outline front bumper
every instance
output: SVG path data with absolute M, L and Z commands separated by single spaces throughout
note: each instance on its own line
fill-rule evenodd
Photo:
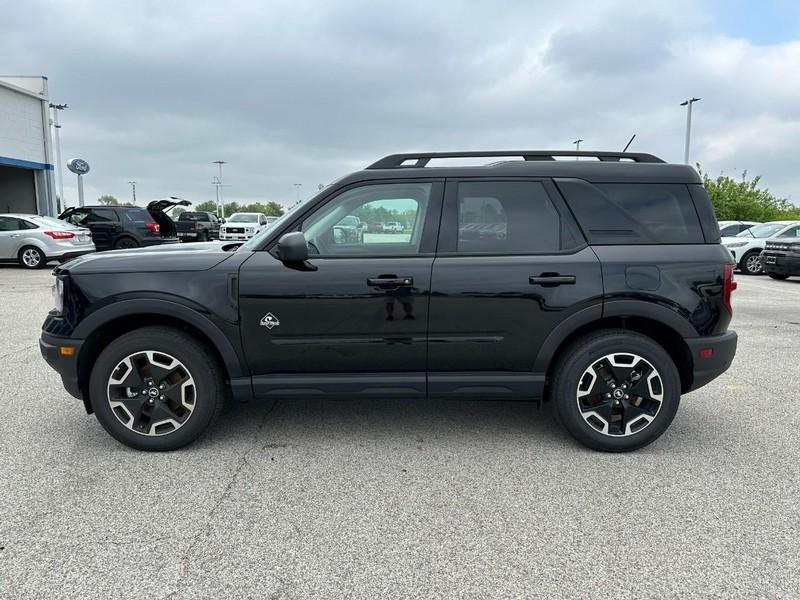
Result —
M 730 367 L 736 352 L 738 337 L 735 331 L 729 331 L 723 334 L 698 338 L 688 338 L 684 339 L 691 353 L 693 364 L 693 379 L 692 384 L 688 391 L 695 390 L 705 385 L 722 374 Z
M 42 356 L 49 366 L 55 370 L 61 377 L 64 386 L 68 393 L 76 398 L 84 400 L 79 384 L 78 357 L 84 341 L 65 337 L 57 336 L 42 332 L 40 337 L 39 344 Z M 62 348 L 73 348 L 72 354 L 62 354 Z
M 247 241 L 256 234 L 233 234 L 221 233 L 218 238 L 222 241 Z
M 800 275 L 800 256 L 774 252 L 770 251 L 765 251 L 761 253 L 762 262 L 761 260 L 763 270 L 767 273 L 773 273 L 785 275 Z

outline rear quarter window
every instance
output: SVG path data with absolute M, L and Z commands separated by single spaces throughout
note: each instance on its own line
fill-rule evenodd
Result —
M 599 245 L 640 244 L 701 244 L 706 242 L 691 194 L 685 184 L 636 183 L 602 183 L 592 184 L 582 180 L 558 180 L 557 184 L 590 244 Z
M 132 209 L 123 209 L 124 216 L 126 220 L 137 224 L 141 223 L 154 222 L 154 221 L 148 212 L 142 209 L 130 208 Z

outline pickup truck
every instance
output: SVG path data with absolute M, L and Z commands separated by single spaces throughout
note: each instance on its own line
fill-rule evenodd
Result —
M 215 213 L 194 211 L 190 212 L 182 212 L 178 219 L 176 224 L 177 228 L 177 235 L 180 241 L 207 241 L 213 239 L 219 239 L 220 221 Z

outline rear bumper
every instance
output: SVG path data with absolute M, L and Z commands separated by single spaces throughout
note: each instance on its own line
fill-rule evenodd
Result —
M 724 334 L 699 338 L 685 338 L 686 343 L 690 350 L 693 361 L 693 380 L 689 391 L 695 390 L 705 385 L 722 374 L 730 367 L 736 352 L 738 337 L 735 331 L 729 331 Z
M 65 260 L 92 253 L 96 252 L 96 249 L 93 247 L 83 249 L 69 250 L 59 253 L 51 254 L 47 254 L 48 259 L 50 258 L 58 260 Z
M 39 342 L 40 350 L 42 356 L 49 366 L 55 370 L 61 377 L 63 385 L 69 394 L 79 399 L 83 399 L 83 395 L 80 389 L 78 373 L 78 357 L 84 341 L 64 337 L 56 336 L 42 332 Z M 63 347 L 74 347 L 72 355 L 63 355 L 61 349 Z

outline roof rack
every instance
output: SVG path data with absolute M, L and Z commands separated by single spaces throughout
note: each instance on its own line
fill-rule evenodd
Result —
M 664 163 L 665 161 L 653 155 L 645 153 L 611 152 L 576 151 L 552 151 L 539 150 L 535 151 L 474 151 L 410 153 L 389 155 L 369 165 L 366 169 L 419 168 L 427 165 L 433 158 L 491 157 L 521 157 L 526 161 L 554 161 L 558 157 L 589 157 L 598 159 L 605 162 L 618 162 L 623 160 L 641 163 Z

